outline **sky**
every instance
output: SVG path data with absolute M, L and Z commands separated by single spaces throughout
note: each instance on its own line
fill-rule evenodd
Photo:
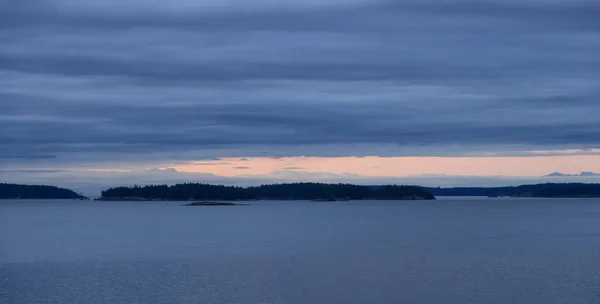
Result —
M 497 185 L 545 181 L 548 173 L 600 172 L 600 18 L 600 3 L 595 0 L 367 0 L 243 0 L 198 1 L 118 0 L 7 0 L 0 2 L 0 182 L 41 183 L 55 184 L 91 192 L 117 184 L 172 183 L 186 181 L 247 185 L 271 182 L 309 181 L 443 185 Z M 553 180 L 600 181 L 594 177 L 560 177 Z

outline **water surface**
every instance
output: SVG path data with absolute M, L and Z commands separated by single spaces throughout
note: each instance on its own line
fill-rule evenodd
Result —
M 455 199 L 421 202 L 366 201 L 350 202 L 253 202 L 250 206 L 185 207 L 175 202 L 0 201 L 0 303 L 282 303 L 298 304 L 315 303 L 499 303 L 596 303 L 600 297 L 600 199 Z

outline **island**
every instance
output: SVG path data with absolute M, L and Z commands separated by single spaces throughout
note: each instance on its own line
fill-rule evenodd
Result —
M 0 199 L 68 199 L 87 200 L 88 198 L 71 190 L 57 187 L 44 185 L 28 185 L 14 184 L 0 183 Z
M 552 198 L 577 198 L 600 197 L 600 184 L 578 183 L 544 183 L 542 184 L 525 185 L 502 187 L 464 187 L 442 188 L 423 188 L 427 191 L 436 196 L 483 196 L 491 198 L 512 197 L 529 197 Z
M 414 186 L 408 186 L 390 185 L 375 187 L 340 183 L 336 184 L 316 183 L 305 182 L 307 183 L 293 183 L 275 184 L 246 187 L 191 183 L 171 185 L 154 185 L 123 187 L 115 187 L 102 191 L 101 197 L 96 200 L 117 201 L 147 201 L 162 200 L 185 201 L 237 201 L 260 200 L 308 200 L 324 202 L 329 201 L 364 200 L 431 200 L 435 198 L 432 194 L 420 187 Z
M 235 206 L 236 204 L 229 202 L 211 201 L 201 201 L 197 202 L 193 202 L 186 205 L 187 206 Z

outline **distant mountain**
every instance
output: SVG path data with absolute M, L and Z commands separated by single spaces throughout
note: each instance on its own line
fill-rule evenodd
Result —
M 578 174 L 566 174 L 558 172 L 554 172 L 544 176 L 549 177 L 585 177 L 596 176 L 600 176 L 600 174 L 598 173 L 584 171 Z
M 562 173 L 558 172 L 554 172 L 545 176 L 552 177 L 557 177 L 572 176 L 572 175 Z
M 436 196 L 480 196 L 497 197 L 501 196 L 514 197 L 587 197 L 600 197 L 600 184 L 570 183 L 545 183 L 547 184 L 524 185 L 513 187 L 466 187 L 444 188 L 431 188 L 425 187 L 424 189 Z
M 86 199 L 88 198 L 71 190 L 53 186 L 37 185 L 28 185 L 10 184 L 0 183 L 0 199 Z

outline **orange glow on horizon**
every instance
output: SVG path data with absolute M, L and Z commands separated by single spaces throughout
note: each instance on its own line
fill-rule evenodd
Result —
M 374 156 L 360 157 L 295 157 L 273 158 L 260 157 L 240 158 L 223 158 L 217 161 L 198 161 L 183 165 L 167 166 L 182 172 L 209 173 L 220 176 L 228 177 L 254 175 L 264 175 L 279 171 L 324 172 L 338 174 L 350 173 L 365 176 L 403 176 L 427 174 L 438 174 L 472 176 L 541 176 L 554 172 L 559 172 L 569 174 L 575 174 L 585 171 L 600 172 L 600 155 L 568 155 L 564 156 L 501 157 L 378 157 Z

